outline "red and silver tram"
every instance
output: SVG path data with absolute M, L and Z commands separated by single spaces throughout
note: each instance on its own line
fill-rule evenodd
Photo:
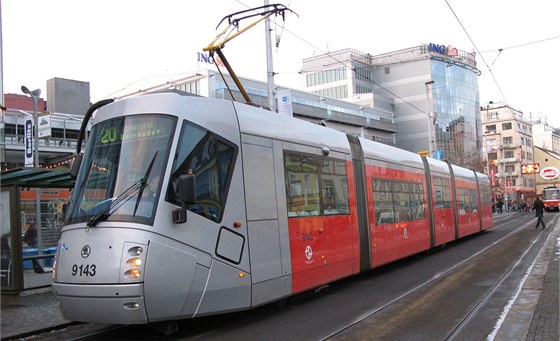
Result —
M 492 222 L 489 178 L 479 173 L 317 125 L 235 102 L 165 93 L 136 97 L 108 104 L 98 109 L 76 181 L 57 251 L 52 286 L 64 318 L 74 321 L 128 324 L 138 324 L 177 319 L 248 309 L 329 283 L 491 228 Z
M 547 187 L 542 190 L 544 207 L 546 211 L 554 211 L 558 212 L 560 209 L 560 189 L 556 187 L 552 186 L 548 187 Z

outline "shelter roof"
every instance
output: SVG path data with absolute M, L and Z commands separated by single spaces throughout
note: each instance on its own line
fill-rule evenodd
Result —
M 0 184 L 3 186 L 15 186 L 41 188 L 53 187 L 60 188 L 69 188 L 73 187 L 75 181 L 70 174 L 70 170 L 66 169 L 51 169 L 36 167 L 25 167 L 0 172 Z

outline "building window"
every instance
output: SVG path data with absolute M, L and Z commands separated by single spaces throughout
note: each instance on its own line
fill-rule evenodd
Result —
M 497 158 L 497 153 L 495 152 L 491 152 L 493 153 L 488 153 L 488 160 L 497 160 L 498 156 Z
M 508 159 L 509 158 L 514 158 L 514 154 L 513 151 L 509 150 L 507 151 L 505 151 L 504 154 L 504 158 Z
M 344 86 L 339 86 L 331 88 L 324 89 L 313 91 L 314 94 L 321 96 L 337 99 L 348 98 L 348 86 L 346 85 L 342 85 Z
M 512 128 L 512 123 L 510 122 L 506 123 L 502 123 L 502 130 L 511 130 Z
M 487 115 L 487 119 L 490 120 L 495 119 L 499 119 L 499 113 L 497 112 L 488 112 Z
M 510 173 L 510 174 L 515 172 L 515 166 L 513 165 L 506 165 L 505 170 L 506 173 Z
M 495 133 L 496 131 L 496 125 L 494 124 L 492 125 L 487 125 L 486 128 L 486 133 Z
M 505 146 L 512 145 L 513 143 L 513 137 L 504 137 L 503 140 L 503 145 Z
M 310 87 L 323 84 L 334 82 L 346 79 L 346 71 L 344 67 L 340 68 L 329 70 L 325 70 L 306 75 L 306 79 L 307 87 Z

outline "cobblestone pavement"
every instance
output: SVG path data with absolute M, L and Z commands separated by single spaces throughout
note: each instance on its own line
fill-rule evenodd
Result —
M 50 287 L 46 288 L 23 292 L 18 295 L 1 295 L 1 333 L 2 340 L 6 339 L 31 335 L 39 332 L 45 330 L 62 327 L 71 323 L 63 318 L 61 314 L 55 297 Z

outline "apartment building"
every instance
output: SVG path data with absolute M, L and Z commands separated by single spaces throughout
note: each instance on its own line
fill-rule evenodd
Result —
M 486 163 L 486 172 L 490 177 L 494 199 L 500 197 L 505 201 L 510 203 L 523 201 L 532 202 L 535 197 L 535 174 L 523 174 L 522 169 L 523 164 L 534 164 L 532 122 L 520 111 L 505 105 L 490 103 L 485 107 L 481 107 L 481 117 L 483 133 L 483 158 Z

